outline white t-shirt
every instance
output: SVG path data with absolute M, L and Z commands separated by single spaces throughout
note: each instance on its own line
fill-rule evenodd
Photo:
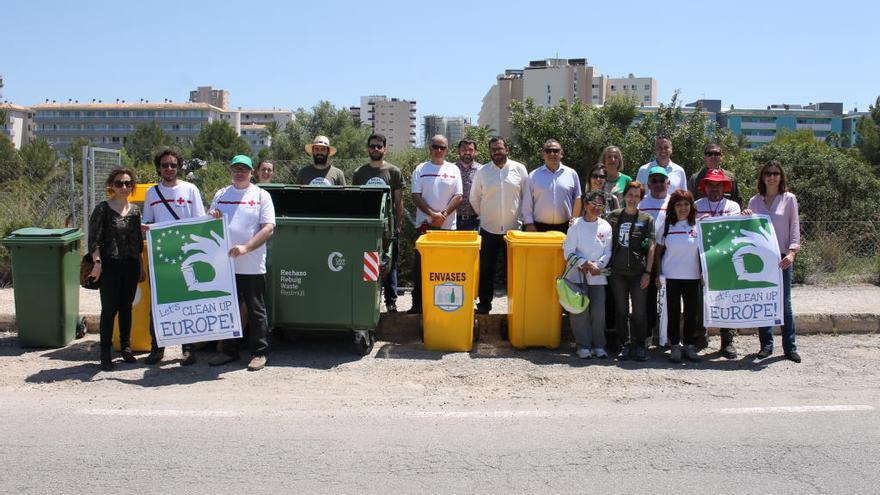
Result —
M 563 253 L 566 259 L 573 253 L 578 257 L 577 267 L 583 266 L 586 262 L 591 261 L 597 264 L 600 269 L 604 269 L 610 261 L 612 253 L 613 238 L 612 228 L 608 222 L 600 218 L 593 222 L 588 222 L 581 217 L 569 228 L 563 246 Z M 589 285 L 607 285 L 607 277 L 603 274 L 594 276 L 586 272 L 583 277 Z M 577 268 L 573 268 L 566 277 L 569 281 L 580 283 L 581 278 Z
M 161 184 L 157 184 L 167 203 L 180 219 L 200 217 L 206 215 L 200 192 L 194 184 L 179 179 L 177 184 L 173 187 L 168 187 Z M 143 223 L 147 224 L 171 221 L 175 220 L 156 192 L 155 187 L 150 187 L 147 191 L 142 215 Z
M 665 246 L 661 264 L 661 274 L 668 279 L 694 280 L 701 278 L 700 262 L 696 226 L 689 224 L 686 219 L 670 225 L 667 235 L 663 237 L 663 229 L 659 230 L 658 244 Z
M 667 187 L 667 192 L 670 196 L 675 190 L 687 190 L 687 176 L 683 168 L 670 160 L 669 164 L 665 168 L 668 174 L 669 183 Z M 656 160 L 641 166 L 637 173 L 636 180 L 641 183 L 647 188 L 649 176 L 648 173 L 651 168 L 659 166 Z
M 273 202 L 269 193 L 260 187 L 250 184 L 246 189 L 237 189 L 232 185 L 219 190 L 212 201 L 211 208 L 220 211 L 226 219 L 229 233 L 230 245 L 244 244 L 254 237 L 263 224 L 275 224 L 275 214 Z M 266 274 L 266 243 L 254 250 L 234 259 L 235 274 Z
M 423 199 L 432 210 L 439 211 L 445 209 L 452 197 L 457 194 L 463 194 L 463 187 L 459 168 L 455 165 L 446 161 L 440 166 L 427 161 L 417 166 L 413 173 L 412 180 L 412 192 L 421 194 Z M 456 215 L 453 211 L 447 218 L 442 227 L 443 229 L 456 230 Z M 417 208 L 416 217 L 416 224 L 431 223 L 426 213 Z
M 737 215 L 741 212 L 740 206 L 734 201 L 723 198 L 718 202 L 713 202 L 709 201 L 708 197 L 703 197 L 695 202 L 696 212 L 696 216 L 698 219 L 704 215 L 708 215 L 711 217 Z
M 669 198 L 669 194 L 661 199 L 657 199 L 648 194 L 641 201 L 638 206 L 638 210 L 650 215 L 654 219 L 655 233 L 655 239 L 658 239 L 664 227 Z

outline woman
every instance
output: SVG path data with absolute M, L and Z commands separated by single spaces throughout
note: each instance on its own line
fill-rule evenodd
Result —
M 679 364 L 682 359 L 682 343 L 686 346 L 684 350 L 686 359 L 696 362 L 700 361 L 695 344 L 696 333 L 700 324 L 699 320 L 701 299 L 700 295 L 701 269 L 695 223 L 696 210 L 692 194 L 688 191 L 676 190 L 670 197 L 668 210 L 662 231 L 657 243 L 655 257 L 660 265 L 660 274 L 665 277 L 667 326 L 671 348 L 669 360 Z M 682 336 L 680 317 L 682 299 L 684 303 L 684 328 Z M 659 289 L 661 285 L 659 276 L 655 282 Z
M 621 151 L 618 147 L 613 145 L 605 147 L 601 154 L 597 165 L 605 165 L 607 172 L 607 178 L 604 186 L 604 190 L 620 198 L 623 196 L 626 185 L 633 180 L 631 177 L 620 172 L 624 169 L 624 163 Z
M 784 171 L 779 161 L 773 160 L 762 167 L 759 173 L 757 187 L 759 192 L 749 200 L 748 208 L 742 211 L 743 215 L 764 214 L 770 217 L 777 239 L 782 258 L 778 266 L 782 269 L 784 322 L 781 328 L 783 350 L 786 358 L 796 363 L 802 362 L 795 343 L 795 327 L 791 302 L 791 283 L 793 264 L 800 247 L 800 233 L 798 203 L 795 195 L 787 191 Z M 759 331 L 761 349 L 756 357 L 762 359 L 769 357 L 773 351 L 773 338 L 772 327 L 761 327 Z
M 129 202 L 129 197 L 136 186 L 136 177 L 133 170 L 123 168 L 113 170 L 106 181 L 109 200 L 99 203 L 90 216 L 89 231 L 89 251 L 95 264 L 89 276 L 98 282 L 101 302 L 100 331 L 100 369 L 106 371 L 113 370 L 111 355 L 112 336 L 115 316 L 119 315 L 121 354 L 124 361 L 130 363 L 137 362 L 130 347 L 132 305 L 138 281 L 146 278 L 141 266 L 141 254 L 143 247 L 141 228 L 141 213 L 137 206 Z
M 584 215 L 569 228 L 563 246 L 565 258 L 575 255 L 577 270 L 568 271 L 567 279 L 587 292 L 590 302 L 586 311 L 578 314 L 570 314 L 570 323 L 577 346 L 577 357 L 586 359 L 591 357 L 604 358 L 608 355 L 605 349 L 605 288 L 608 278 L 601 272 L 611 259 L 612 245 L 611 238 L 612 230 L 608 222 L 600 218 L 606 207 L 604 191 L 589 191 L 583 195 Z
M 587 184 L 586 191 L 598 191 L 602 192 L 605 199 L 605 209 L 601 216 L 604 218 L 612 211 L 620 208 L 620 203 L 618 198 L 613 194 L 605 190 L 605 186 L 608 174 L 607 169 L 604 165 L 596 164 L 590 172 Z
M 646 336 L 646 289 L 651 280 L 650 276 L 654 258 L 654 223 L 651 216 L 638 210 L 637 206 L 645 194 L 644 186 L 636 180 L 626 184 L 623 192 L 624 208 L 613 211 L 607 219 L 613 230 L 613 248 L 610 283 L 614 294 L 617 332 L 618 341 L 622 346 L 617 359 L 624 360 L 634 357 L 636 361 L 646 361 L 647 357 L 645 344 Z M 628 317 L 629 313 L 630 299 L 632 304 L 632 320 L 631 325 Z

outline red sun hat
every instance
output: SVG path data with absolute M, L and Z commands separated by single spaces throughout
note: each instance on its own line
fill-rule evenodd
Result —
M 699 189 L 702 194 L 706 196 L 705 186 L 708 181 L 723 183 L 723 191 L 726 193 L 732 191 L 732 182 L 726 177 L 721 169 L 714 169 L 708 171 L 705 177 L 699 182 Z

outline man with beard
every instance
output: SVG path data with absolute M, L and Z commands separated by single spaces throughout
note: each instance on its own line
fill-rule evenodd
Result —
M 173 221 L 204 216 L 205 211 L 199 190 L 194 184 L 178 179 L 178 173 L 183 163 L 182 157 L 175 151 L 171 149 L 164 149 L 153 158 L 157 174 L 161 180 L 156 186 L 149 188 L 146 192 L 142 218 L 144 231 L 149 229 L 148 224 Z M 151 338 L 151 351 L 144 363 L 152 365 L 160 362 L 164 356 L 164 348 L 158 346 L 151 314 L 150 324 Z M 188 366 L 196 363 L 196 358 L 192 344 L 184 344 L 182 348 L 182 366 Z
M 501 137 L 493 137 L 489 143 L 492 162 L 480 167 L 474 178 L 469 199 L 475 211 L 480 217 L 480 234 L 482 241 L 480 251 L 479 276 L 479 300 L 476 311 L 479 314 L 490 314 L 494 292 L 494 282 L 498 258 L 506 256 L 506 243 L 503 235 L 510 230 L 519 230 L 521 226 L 521 207 L 523 200 L 523 191 L 527 189 L 528 171 L 524 165 L 507 158 L 508 151 L 505 139 Z
M 353 177 L 353 185 L 360 186 L 366 185 L 389 186 L 391 190 L 395 223 L 394 230 L 391 240 L 391 257 L 389 270 L 382 282 L 386 311 L 390 313 L 397 312 L 396 302 L 397 298 L 397 274 L 399 235 L 402 228 L 403 214 L 402 192 L 406 184 L 400 169 L 394 165 L 384 161 L 386 146 L 386 136 L 374 133 L 367 140 L 368 153 L 370 157 L 370 163 L 364 165 L 355 170 Z
M 470 203 L 469 195 L 474 176 L 481 165 L 475 162 L 476 152 L 476 144 L 474 140 L 467 138 L 460 140 L 458 145 L 459 155 L 459 159 L 455 164 L 458 168 L 460 172 L 462 181 L 463 191 L 462 201 L 457 210 L 457 230 L 468 230 L 475 231 L 479 230 L 479 218 Z
M 735 176 L 732 171 L 721 168 L 724 155 L 720 145 L 715 143 L 709 143 L 704 146 L 704 167 L 690 177 L 688 184 L 688 189 L 693 195 L 696 201 L 704 197 L 700 185 L 703 178 L 707 176 L 708 172 L 712 170 L 721 170 L 723 174 L 731 183 L 731 190 L 723 193 L 724 197 L 737 203 L 737 205 L 742 205 L 742 199 Z
M 328 164 L 328 158 L 336 154 L 337 148 L 330 146 L 329 138 L 320 135 L 314 138 L 313 143 L 304 145 L 306 153 L 312 157 L 314 164 L 303 168 L 298 172 L 296 183 L 302 185 L 308 185 L 327 186 L 338 185 L 342 186 L 346 185 L 344 174 L 340 169 Z

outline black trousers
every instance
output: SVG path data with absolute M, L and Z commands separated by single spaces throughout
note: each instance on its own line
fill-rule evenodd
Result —
M 653 281 L 654 277 L 652 275 L 652 281 L 646 290 L 645 288 L 646 308 L 646 338 L 649 336 L 656 336 L 658 327 L 658 290 Z
M 700 324 L 699 320 L 700 314 L 699 306 L 701 305 L 700 292 L 700 280 L 666 279 L 668 323 L 667 328 L 670 345 L 675 345 L 682 343 L 686 345 L 694 345 L 697 331 Z M 682 331 L 680 323 L 682 304 L 682 299 L 684 303 L 684 327 Z
M 615 319 L 618 345 L 629 344 L 638 347 L 645 346 L 646 330 L 646 321 L 645 298 L 646 290 L 640 287 L 642 273 L 634 274 L 612 274 L 609 279 L 614 297 L 616 314 Z M 630 302 L 632 302 L 632 319 L 630 322 Z
M 479 300 L 477 307 L 479 310 L 491 311 L 492 303 L 494 296 L 494 282 L 496 273 L 496 269 L 499 257 L 506 257 L 506 243 L 502 234 L 495 234 L 488 232 L 484 229 L 480 229 L 479 233 L 481 237 L 480 257 L 479 266 L 480 271 L 478 292 Z
M 240 339 L 230 339 L 224 341 L 224 352 L 231 354 L 237 354 L 241 345 L 246 342 L 253 356 L 268 354 L 268 318 L 265 304 L 266 274 L 236 274 L 235 276 L 239 303 L 247 306 L 248 323 L 244 330 L 244 336 Z
M 101 304 L 100 322 L 99 326 L 101 351 L 109 356 L 112 345 L 112 338 L 115 319 L 118 313 L 121 348 L 130 347 L 130 340 L 132 320 L 132 305 L 136 292 L 140 271 L 140 259 L 128 259 L 118 260 L 104 257 L 101 276 L 99 280 L 99 289 Z
M 538 232 L 556 231 L 564 233 L 567 233 L 569 227 L 569 223 L 567 222 L 560 224 L 548 224 L 537 222 L 533 224 Z

